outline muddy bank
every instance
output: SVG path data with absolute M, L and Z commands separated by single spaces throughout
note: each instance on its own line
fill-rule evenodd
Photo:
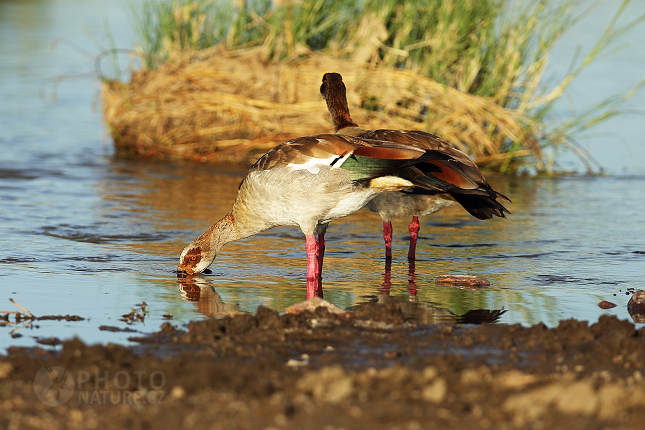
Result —
M 502 325 L 420 325 L 406 320 L 398 302 L 361 305 L 348 315 L 339 316 L 322 309 L 297 315 L 282 315 L 262 307 L 257 313 L 191 323 L 188 327 L 177 328 L 168 323 L 154 336 L 137 338 L 138 346 L 88 346 L 77 340 L 66 341 L 56 348 L 12 348 L 0 360 L 0 427 L 10 429 L 118 429 L 178 428 L 211 429 L 398 429 L 457 428 L 640 429 L 645 421 L 645 388 L 643 362 L 645 358 L 645 328 L 636 330 L 632 323 L 602 316 L 596 325 L 570 320 L 551 330 L 540 324 L 530 328 Z

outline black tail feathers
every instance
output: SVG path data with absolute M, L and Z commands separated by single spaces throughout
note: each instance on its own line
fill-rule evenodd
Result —
M 473 216 L 481 220 L 491 219 L 494 216 L 506 218 L 505 213 L 512 214 L 505 207 L 494 198 L 488 195 L 451 193 L 452 197 Z M 504 196 L 498 193 L 496 195 L 510 202 L 510 200 Z

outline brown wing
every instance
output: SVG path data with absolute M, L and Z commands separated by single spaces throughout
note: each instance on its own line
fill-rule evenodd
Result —
M 505 213 L 510 213 L 497 199 L 511 200 L 492 189 L 475 163 L 464 153 L 456 149 L 438 137 L 428 133 L 414 131 L 394 130 L 377 130 L 372 132 L 368 131 L 361 135 L 362 138 L 371 138 L 388 139 L 396 143 L 424 149 L 426 153 L 415 161 L 414 165 L 409 165 L 397 173 L 402 177 L 409 180 L 420 188 L 417 193 L 448 193 L 472 215 L 479 219 L 488 219 L 494 216 L 505 217 Z
M 323 81 L 320 91 L 325 100 L 336 131 L 341 134 L 359 137 L 369 141 L 385 141 L 425 150 L 425 154 L 411 163 L 403 167 L 397 174 L 416 184 L 419 188 L 416 192 L 429 193 L 448 193 L 475 217 L 482 219 L 490 218 L 494 215 L 504 217 L 504 213 L 510 213 L 504 206 L 497 202 L 497 198 L 510 200 L 492 189 L 475 163 L 464 153 L 437 136 L 426 132 L 409 130 L 391 130 L 383 129 L 371 131 L 362 129 L 351 120 L 346 97 L 346 89 L 340 74 L 328 73 L 323 76 Z
M 361 137 L 368 139 L 372 139 L 384 141 L 390 141 L 408 145 L 412 145 L 424 149 L 442 149 L 444 148 L 453 149 L 452 145 L 435 135 L 428 133 L 417 131 L 380 129 L 378 130 L 366 130 Z
M 448 142 L 433 134 L 420 131 L 408 130 L 391 130 L 379 129 L 381 130 L 366 131 L 360 135 L 361 138 L 374 140 L 396 142 L 401 144 L 410 145 L 423 149 L 439 151 L 457 160 L 462 160 L 469 163 L 474 164 L 468 155 L 456 148 Z
M 272 149 L 263 156 L 251 167 L 250 171 L 259 170 L 267 170 L 292 164 L 304 164 L 313 159 L 328 159 L 334 155 L 342 157 L 352 152 L 359 146 L 364 144 L 359 140 L 331 134 L 322 134 L 320 135 L 306 136 L 290 140 L 282 143 Z
M 398 167 L 406 162 L 420 158 L 426 153 L 421 149 L 391 142 L 366 141 L 355 137 L 332 134 L 320 134 L 293 139 L 282 143 L 271 150 L 263 156 L 252 166 L 250 170 L 265 170 L 290 165 L 303 165 L 318 161 L 322 164 L 328 164 L 332 165 L 349 154 L 370 159 L 397 162 Z

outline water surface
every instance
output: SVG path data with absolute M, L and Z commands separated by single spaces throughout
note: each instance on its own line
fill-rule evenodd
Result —
M 107 16 L 118 46 L 133 46 L 125 8 L 94 0 L 34 2 L 0 1 L 0 40 L 13 42 L 0 44 L 0 147 L 0 311 L 16 311 L 9 297 L 36 315 L 80 315 L 85 321 L 37 321 L 36 327 L 11 325 L 0 327 L 0 349 L 12 345 L 33 345 L 38 339 L 80 337 L 89 342 L 127 342 L 132 333 L 99 330 L 100 326 L 126 327 L 144 333 L 155 331 L 165 320 L 180 325 L 190 320 L 236 312 L 255 312 L 259 304 L 281 311 L 305 298 L 306 257 L 303 234 L 295 228 L 279 228 L 227 245 L 211 267 L 213 274 L 179 281 L 174 273 L 181 248 L 229 211 L 246 169 L 228 166 L 128 162 L 111 158 L 111 145 L 92 105 L 99 86 L 95 79 L 67 79 L 54 88 L 48 79 L 68 73 L 92 73 L 93 61 L 70 49 L 49 50 L 52 42 L 60 36 L 73 40 L 91 52 L 98 52 L 84 28 L 101 29 Z M 561 319 L 576 318 L 592 322 L 605 313 L 632 320 L 625 307 L 632 289 L 645 289 L 645 229 L 643 225 L 645 177 L 636 175 L 615 175 L 610 177 L 526 178 L 490 178 L 495 188 L 512 198 L 510 218 L 480 222 L 456 206 L 422 220 L 416 263 L 412 274 L 407 261 L 407 218 L 394 221 L 394 262 L 386 275 L 380 217 L 365 210 L 333 223 L 328 231 L 323 284 L 325 298 L 343 308 L 389 296 L 410 304 L 421 321 L 467 321 L 475 314 L 506 323 L 557 325 Z M 436 286 L 435 279 L 440 274 L 472 274 L 488 279 L 492 286 L 478 291 Z M 148 311 L 144 323 L 127 324 L 119 318 L 145 301 Z M 619 153 L 602 159 L 619 173 L 624 157 Z M 602 300 L 613 301 L 618 307 L 604 311 L 596 305 Z M 606 145 L 619 145 L 620 139 L 612 139 Z M 613 133 L 633 132 L 619 127 Z M 98 32 L 97 41 L 108 45 Z M 630 165 L 643 163 L 636 157 Z

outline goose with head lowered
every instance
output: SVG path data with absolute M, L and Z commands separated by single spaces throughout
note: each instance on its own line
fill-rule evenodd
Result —
M 277 226 L 299 226 L 305 236 L 307 255 L 307 298 L 322 297 L 321 276 L 325 242 L 324 234 L 330 222 L 358 211 L 374 197 L 382 193 L 418 186 L 425 186 L 423 182 L 415 183 L 416 178 L 406 179 L 398 174 L 421 162 L 426 153 L 423 149 L 391 142 L 364 141 L 350 136 L 323 134 L 293 139 L 278 145 L 258 160 L 241 183 L 231 211 L 182 250 L 177 272 L 190 275 L 203 272 L 213 261 L 226 243 L 253 235 Z
M 442 139 L 427 132 L 407 130 L 366 130 L 359 127 L 351 118 L 346 97 L 346 88 L 339 73 L 326 73 L 323 77 L 320 91 L 327 104 L 335 133 L 370 140 L 386 141 L 424 150 L 423 161 L 406 167 L 398 174 L 422 187 L 382 193 L 376 196 L 367 204 L 366 208 L 381 215 L 383 223 L 383 234 L 386 247 L 386 259 L 391 259 L 392 217 L 413 216 L 409 225 L 410 239 L 408 259 L 414 260 L 419 227 L 419 216 L 431 215 L 448 206 L 456 201 L 473 216 L 479 219 L 489 219 L 495 216 L 505 218 L 505 213 L 510 213 L 497 199 L 511 201 L 492 189 L 477 166 L 468 155 L 458 150 Z

